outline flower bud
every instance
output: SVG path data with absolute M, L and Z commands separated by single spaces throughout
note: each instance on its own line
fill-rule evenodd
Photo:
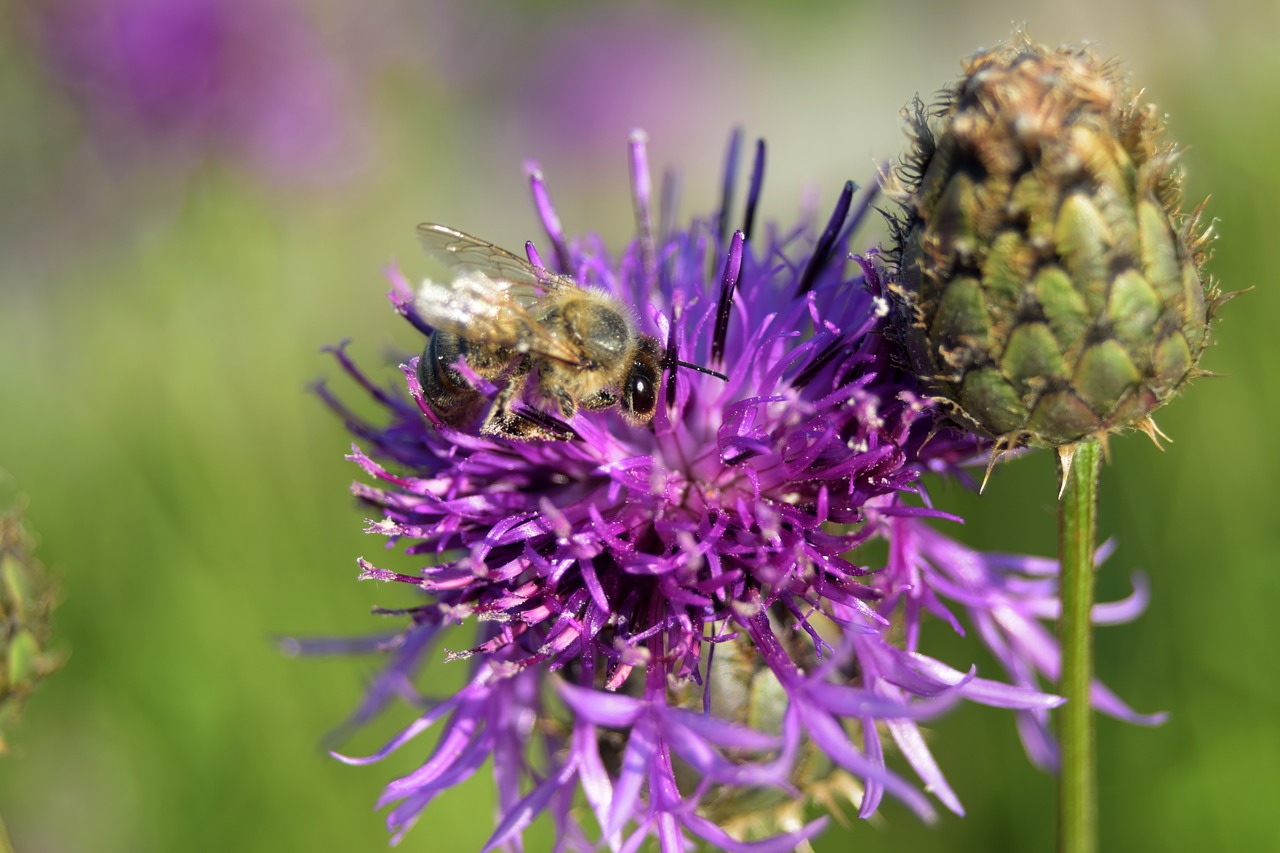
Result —
M 61 666 L 64 654 L 49 648 L 51 630 L 50 618 L 55 602 L 54 590 L 41 565 L 31 554 L 31 538 L 24 527 L 18 510 L 0 512 L 0 754 L 6 749 L 2 728 L 17 717 L 27 697 L 41 681 Z
M 1153 106 L 1139 104 L 1116 74 L 1114 65 L 1083 49 L 1047 49 L 1017 32 L 1012 42 L 968 59 L 961 79 L 928 108 L 917 100 L 906 116 L 914 141 L 895 177 L 897 199 L 904 209 L 895 224 L 899 328 L 912 368 L 943 401 L 946 413 L 965 426 L 996 441 L 995 453 L 1021 446 L 1059 448 L 1131 427 L 1158 434 L 1150 415 L 1196 376 L 1214 312 L 1226 299 L 1201 271 L 1210 234 L 1197 226 L 1199 211 L 1183 215 L 1175 148 L 1165 141 Z

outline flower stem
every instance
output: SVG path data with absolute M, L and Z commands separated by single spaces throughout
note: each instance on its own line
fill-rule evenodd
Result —
M 0 817 L 0 853 L 15 853 L 2 817 Z
M 1094 596 L 1098 482 L 1102 448 L 1096 440 L 1077 444 L 1071 454 L 1061 454 L 1060 475 L 1064 480 L 1059 506 L 1059 541 L 1062 612 L 1060 627 L 1062 665 L 1059 691 L 1067 700 L 1059 716 L 1062 757 L 1059 784 L 1059 853 L 1094 853 L 1097 849 L 1097 817 L 1095 744 L 1090 689 L 1093 673 L 1091 612 Z

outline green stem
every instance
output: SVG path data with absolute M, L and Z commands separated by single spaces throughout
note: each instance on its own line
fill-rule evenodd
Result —
M 12 843 L 9 837 L 2 818 L 0 816 L 0 853 L 14 853 Z
M 1060 555 L 1062 615 L 1060 625 L 1062 667 L 1059 691 L 1067 700 L 1059 712 L 1059 733 L 1062 753 L 1059 786 L 1059 853 L 1094 853 L 1097 849 L 1097 817 L 1095 743 L 1090 688 L 1093 673 L 1091 612 L 1094 596 L 1095 553 L 1097 529 L 1097 502 L 1101 449 L 1097 441 L 1086 441 L 1074 447 L 1074 458 L 1060 466 L 1060 476 L 1066 480 L 1059 506 L 1059 551 Z

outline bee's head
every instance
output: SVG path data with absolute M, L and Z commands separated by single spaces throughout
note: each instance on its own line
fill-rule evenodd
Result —
M 652 337 L 642 335 L 630 366 L 622 381 L 620 409 L 629 422 L 640 424 L 648 423 L 653 417 L 657 404 L 658 388 L 662 371 L 662 354 L 658 342 Z

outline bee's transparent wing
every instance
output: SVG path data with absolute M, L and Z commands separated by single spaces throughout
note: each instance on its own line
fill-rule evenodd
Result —
M 516 352 L 533 354 L 575 365 L 582 359 L 572 346 L 538 320 L 532 311 L 547 293 L 565 287 L 578 287 L 572 279 L 541 270 L 503 249 L 445 226 L 426 224 L 418 227 L 419 236 L 429 254 L 457 270 L 458 274 L 449 282 L 425 281 L 417 293 L 414 306 L 423 319 L 432 326 L 455 334 L 467 341 L 510 349 Z
M 579 286 L 571 277 L 560 275 L 532 265 L 525 259 L 491 243 L 444 225 L 425 223 L 417 227 L 418 236 L 427 254 L 451 268 L 481 272 L 493 279 L 509 282 L 514 296 L 521 300 L 532 298 L 563 288 Z

